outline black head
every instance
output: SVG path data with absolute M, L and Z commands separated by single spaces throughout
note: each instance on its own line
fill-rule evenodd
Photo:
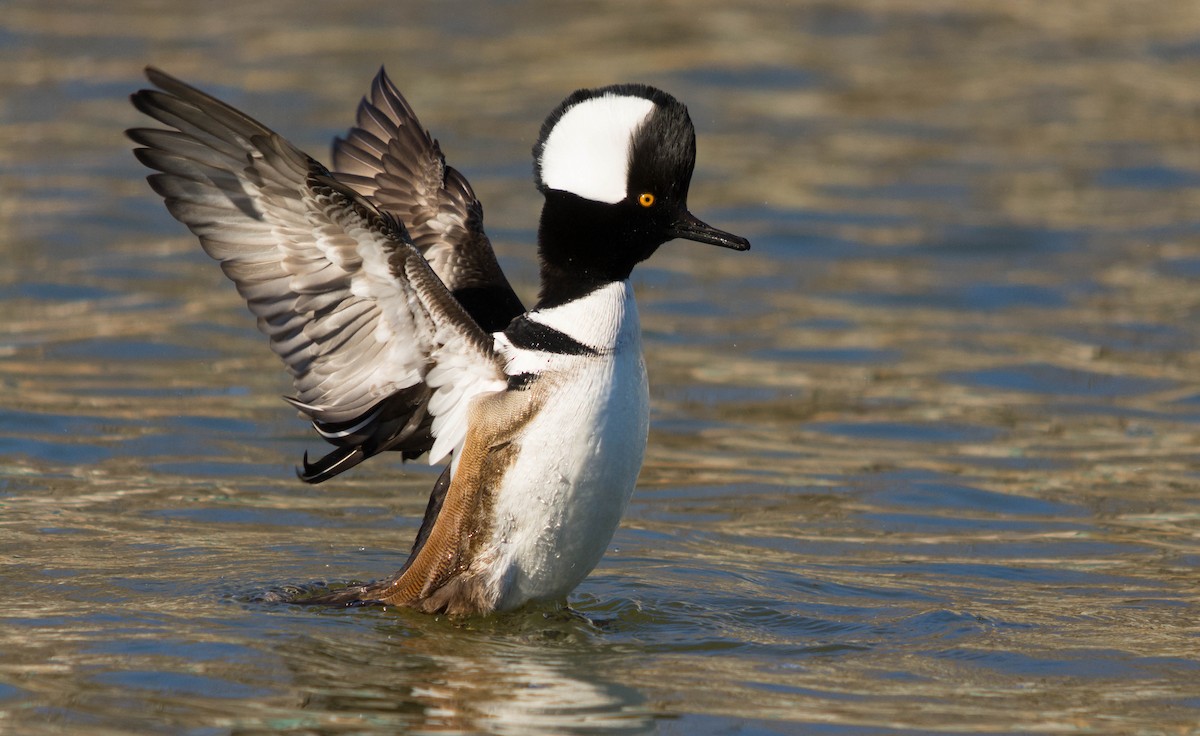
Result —
M 628 278 L 635 264 L 651 256 L 660 245 L 676 237 L 741 250 L 751 247 L 747 240 L 704 224 L 687 210 L 687 196 L 695 161 L 695 135 L 686 107 L 665 92 L 648 86 L 628 84 L 574 92 L 547 118 L 534 151 L 536 182 L 546 198 L 539 235 L 543 274 L 540 306 L 551 306 L 581 295 L 601 285 Z

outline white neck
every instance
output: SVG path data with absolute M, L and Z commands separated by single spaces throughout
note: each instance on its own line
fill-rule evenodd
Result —
M 632 287 L 627 280 L 608 284 L 584 296 L 561 305 L 528 313 L 529 319 L 561 332 L 602 356 L 634 351 L 640 355 L 641 347 L 640 324 Z M 496 350 L 507 358 L 505 372 L 510 375 L 541 374 L 549 370 L 565 369 L 579 360 L 596 359 L 596 355 L 568 355 L 518 348 L 512 345 L 503 332 L 493 334 Z
M 529 313 L 529 318 L 563 333 L 581 343 L 598 351 L 605 352 L 617 349 L 622 341 L 638 331 L 638 315 L 632 287 L 627 280 L 605 285 L 582 297 L 552 308 L 536 310 Z

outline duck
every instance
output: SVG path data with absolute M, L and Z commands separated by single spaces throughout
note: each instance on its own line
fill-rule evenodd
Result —
M 314 461 L 305 453 L 296 474 L 307 483 L 322 483 L 385 451 L 446 465 L 435 483 L 407 560 L 398 571 L 378 581 L 295 598 L 291 602 L 343 606 L 384 605 L 454 616 L 488 615 L 540 602 L 562 602 L 600 562 L 621 520 L 643 463 L 649 428 L 649 393 L 631 272 L 667 242 L 679 239 L 745 252 L 749 240 L 708 225 L 690 212 L 687 201 L 696 158 L 695 130 L 685 105 L 658 88 L 633 82 L 576 90 L 546 117 L 533 149 L 534 181 L 544 199 L 536 236 L 540 283 L 536 304 L 527 309 L 506 279 L 484 228 L 482 207 L 466 178 L 454 168 L 381 67 L 347 134 L 335 139 L 329 168 L 245 113 L 154 67 L 145 74 L 152 86 L 131 95 L 132 106 L 162 126 L 128 129 L 136 158 L 149 169 L 148 184 L 231 280 L 291 376 L 295 394 L 285 398 L 333 449 Z

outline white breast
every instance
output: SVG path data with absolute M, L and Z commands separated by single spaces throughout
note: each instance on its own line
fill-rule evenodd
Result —
M 625 282 L 609 285 L 574 303 L 532 316 L 601 351 L 600 355 L 573 356 L 513 350 L 509 373 L 536 372 L 555 389 L 521 435 L 518 457 L 507 473 L 495 498 L 494 548 L 482 557 L 494 561 L 490 573 L 500 593 L 499 609 L 512 609 L 530 600 L 559 599 L 571 591 L 597 565 L 614 533 L 634 487 L 642 463 L 648 429 L 648 390 L 641 350 L 640 327 L 631 287 Z

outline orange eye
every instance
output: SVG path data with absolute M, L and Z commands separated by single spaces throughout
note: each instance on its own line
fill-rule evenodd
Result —
M 647 192 L 641 194 L 638 199 L 638 203 L 642 206 L 647 208 L 652 206 L 655 202 L 655 196 L 651 193 Z

